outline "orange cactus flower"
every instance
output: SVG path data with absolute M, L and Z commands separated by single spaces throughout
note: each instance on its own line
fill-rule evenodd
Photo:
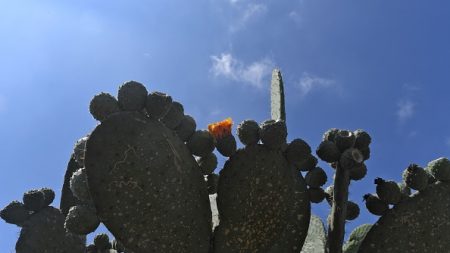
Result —
M 215 139 L 218 139 L 231 135 L 231 131 L 233 123 L 232 119 L 229 117 L 222 121 L 214 123 L 208 125 L 208 131 L 212 134 Z

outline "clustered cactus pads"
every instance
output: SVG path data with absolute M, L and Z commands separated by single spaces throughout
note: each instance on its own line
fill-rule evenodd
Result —
M 16 201 L 12 202 L 0 211 L 0 217 L 9 223 L 16 224 L 22 228 L 16 246 L 16 253 L 52 253 L 56 252 L 73 253 L 80 253 L 84 251 L 85 245 L 85 237 L 75 235 L 66 231 L 64 227 L 64 216 L 59 209 L 49 206 L 53 200 L 54 196 L 54 192 L 48 188 L 44 188 L 40 190 L 33 190 L 29 191 L 24 194 L 24 200 L 27 204 Z
M 393 208 L 375 214 L 383 216 L 376 222 L 363 241 L 360 248 L 359 252 L 363 253 L 382 252 L 447 252 L 450 247 L 450 222 L 450 185 L 448 181 L 443 181 L 439 180 L 429 185 L 422 168 L 416 164 L 412 164 L 405 171 L 403 178 L 407 185 L 415 187 L 417 191 L 410 196 L 406 197 L 409 191 L 408 188 L 401 187 L 402 196 L 400 201 L 393 206 Z M 366 202 L 370 212 L 375 213 L 370 210 L 368 202 L 369 198 L 374 199 L 375 202 L 388 206 L 387 199 L 382 200 L 373 195 L 367 195 Z M 411 175 L 405 175 L 410 172 Z
M 126 82 L 119 90 L 118 103 L 121 110 L 104 117 L 102 121 L 90 135 L 86 145 L 85 162 L 89 188 L 98 216 L 112 234 L 128 248 L 136 253 L 145 252 L 208 252 L 210 243 L 211 229 L 211 214 L 207 188 L 200 169 L 192 155 L 194 149 L 199 156 L 207 155 L 213 151 L 214 147 L 208 132 L 196 131 L 187 142 L 192 145 L 186 145 L 174 130 L 184 120 L 183 108 L 180 103 L 171 101 L 171 106 L 166 114 L 159 112 L 152 116 L 145 107 L 154 104 L 153 96 L 148 96 L 140 84 L 136 82 Z M 152 100 L 147 104 L 144 98 Z M 165 108 L 165 104 L 160 106 L 155 108 Z
M 247 124 L 254 121 L 247 121 L 240 124 L 239 137 L 243 139 L 248 145 L 236 151 L 226 162 L 220 173 L 217 200 L 220 222 L 214 233 L 214 252 L 299 252 L 306 237 L 310 214 L 310 207 L 308 195 L 306 191 L 306 185 L 302 176 L 295 168 L 294 164 L 289 163 L 282 151 L 282 147 L 286 142 L 286 135 L 284 121 L 265 121 L 260 130 L 254 129 L 254 124 Z M 257 132 L 265 134 L 261 145 L 254 141 L 260 138 L 255 136 Z M 297 153 L 297 156 L 306 158 L 308 154 Z M 247 126 L 253 129 L 246 130 Z M 249 138 L 248 132 L 253 137 Z

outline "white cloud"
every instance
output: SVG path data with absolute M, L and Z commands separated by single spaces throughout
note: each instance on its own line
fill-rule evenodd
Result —
M 302 75 L 300 80 L 298 84 L 298 87 L 302 96 L 305 96 L 313 90 L 316 89 L 330 88 L 332 87 L 336 88 L 336 83 L 334 80 L 315 76 L 308 74 L 310 73 L 304 72 Z
M 221 76 L 231 79 L 238 82 L 242 82 L 259 88 L 263 87 L 264 79 L 271 74 L 272 69 L 274 65 L 272 61 L 268 59 L 262 59 L 262 60 L 253 62 L 247 65 L 240 61 L 234 58 L 231 54 L 227 53 L 223 53 L 219 56 L 211 55 L 212 64 L 211 71 L 216 77 Z
M 414 114 L 415 110 L 415 105 L 411 100 L 407 99 L 403 99 L 398 102 L 397 114 L 398 120 L 402 122 L 406 120 L 411 118 Z
M 297 11 L 291 11 L 288 15 L 291 20 L 298 25 L 300 25 L 302 23 L 302 19 L 300 15 Z
M 263 16 L 267 11 L 267 6 L 264 4 L 257 4 L 251 3 L 247 5 L 244 7 L 240 5 L 236 4 L 239 0 L 232 0 L 229 2 L 233 3 L 233 5 L 238 12 L 237 17 L 233 23 L 232 21 L 229 27 L 229 28 L 231 32 L 235 32 L 237 31 L 245 28 L 249 22 L 257 18 L 258 17 Z

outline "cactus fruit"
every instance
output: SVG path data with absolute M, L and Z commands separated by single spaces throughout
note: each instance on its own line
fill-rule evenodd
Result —
M 363 160 L 365 161 L 369 159 L 370 158 L 371 150 L 370 152 L 370 147 L 365 148 L 359 149 L 361 153 L 363 156 Z
M 55 193 L 52 189 L 48 188 L 43 188 L 39 190 L 44 194 L 44 206 L 48 206 L 54 201 L 55 197 Z
M 244 144 L 245 145 L 253 145 L 258 143 L 260 139 L 260 128 L 257 122 L 253 120 L 243 120 L 237 127 L 237 135 L 239 138 L 240 142 Z
M 104 120 L 111 115 L 120 111 L 118 102 L 115 97 L 107 93 L 101 93 L 97 95 L 91 100 L 89 108 L 90 112 L 95 119 L 99 121 L 103 121 Z
M 167 128 L 172 129 L 176 129 L 177 126 L 179 126 L 184 118 L 184 109 L 181 103 L 174 101 L 173 101 L 171 106 L 169 110 L 165 116 L 161 119 L 161 121 Z
M 334 142 L 329 141 L 325 140 L 327 141 L 322 141 L 316 151 L 317 156 L 324 161 L 331 163 L 338 161 L 341 155 L 341 154 L 338 148 Z
M 70 188 L 74 196 L 84 203 L 90 203 L 92 200 L 89 192 L 87 179 L 86 170 L 85 168 L 82 168 L 73 173 L 73 174 L 70 180 Z
M 43 192 L 39 190 L 31 190 L 25 193 L 24 192 L 23 199 L 24 207 L 28 210 L 37 212 L 38 211 L 42 209 L 45 205 L 45 197 Z
M 365 176 L 367 173 L 367 168 L 365 164 L 363 163 L 361 163 L 350 169 L 349 174 L 350 179 L 355 181 L 360 180 L 365 177 Z
M 355 142 L 354 147 L 359 149 L 363 149 L 368 148 L 371 142 L 371 138 L 369 134 L 366 131 L 359 129 L 353 132 L 353 133 L 355 137 Z
M 223 156 L 228 157 L 232 156 L 235 152 L 237 147 L 237 144 L 234 136 L 230 134 L 230 135 L 225 136 L 220 138 L 217 138 L 216 141 L 215 145 L 218 152 L 223 155 Z
M 213 137 L 208 131 L 204 130 L 197 130 L 191 137 L 187 143 L 187 145 L 192 154 L 202 157 L 206 156 L 214 150 L 214 139 Z
M 105 250 L 113 248 L 110 242 L 109 237 L 108 235 L 103 233 L 104 234 L 99 234 L 94 237 L 94 245 L 96 246 L 97 250 Z
M 306 236 L 310 213 L 310 204 L 305 182 L 300 173 L 296 172 L 286 159 L 281 150 L 281 145 L 271 145 L 275 143 L 281 144 L 281 141 L 267 143 L 263 137 L 263 144 L 249 145 L 242 149 L 238 149 L 225 163 L 224 167 L 220 172 L 217 201 L 217 205 L 220 216 L 220 223 L 214 233 L 214 253 L 235 252 L 299 252 Z
M 327 130 L 324 134 L 322 140 L 325 141 L 329 141 L 334 142 L 335 140 L 335 136 L 338 134 L 339 130 L 340 129 L 334 128 Z
M 30 211 L 26 209 L 23 203 L 17 201 L 13 201 L 5 207 L 0 211 L 0 217 L 8 223 L 17 225 L 18 226 L 22 226 L 23 223 L 30 217 L 31 213 Z
M 401 197 L 401 192 L 399 187 L 397 183 L 393 181 L 386 181 L 381 178 L 376 178 L 374 182 L 377 186 L 376 187 L 376 192 L 380 200 L 381 200 L 387 204 L 391 204 L 394 205 L 398 203 L 400 201 Z
M 282 120 L 265 120 L 260 126 L 260 135 L 262 143 L 266 145 L 266 146 L 270 148 L 277 149 L 281 148 L 282 145 L 286 143 L 287 131 L 286 125 L 284 121 Z
M 188 115 L 184 115 L 184 117 L 181 121 L 179 125 L 175 128 L 176 133 L 180 139 L 184 142 L 188 141 L 191 136 L 192 136 L 196 129 L 196 123 L 194 119 L 190 116 Z
M 326 194 L 322 188 L 317 188 L 309 187 L 308 190 L 309 198 L 312 203 L 319 203 L 323 201 L 325 199 L 326 195 Z
M 165 116 L 159 120 L 152 115 L 147 107 L 147 115 L 141 111 L 128 112 L 124 111 L 112 115 L 98 125 L 91 134 L 86 145 L 85 161 L 89 190 L 99 218 L 113 235 L 124 244 L 126 248 L 136 253 L 155 252 L 208 252 L 210 247 L 211 229 L 211 214 L 206 182 L 193 155 L 206 156 L 214 150 L 214 140 L 207 131 L 196 131 L 190 138 L 186 145 L 174 130 L 185 117 L 182 105 L 173 101 L 171 107 Z
M 147 112 L 151 118 L 158 120 L 166 115 L 171 107 L 173 102 L 171 96 L 168 95 L 164 93 L 158 92 L 153 92 L 149 94 L 148 94 L 145 107 Z
M 356 219 L 359 215 L 360 214 L 360 210 L 359 206 L 355 203 L 351 201 L 347 201 L 347 205 L 346 220 L 348 220 L 348 221 Z
M 307 173 L 305 176 L 305 181 L 307 185 L 314 188 L 318 188 L 322 186 L 326 183 L 327 179 L 327 177 L 326 173 L 322 168 L 318 167 L 317 167 L 307 172 L 309 173 Z
M 286 159 L 297 168 L 299 169 L 302 167 L 309 167 L 307 170 L 314 168 L 316 164 L 315 163 L 313 167 L 311 163 L 314 163 L 314 158 L 316 158 L 311 155 L 311 150 L 310 146 L 303 140 L 298 138 L 290 142 L 287 147 L 286 152 L 285 150 Z
M 388 204 L 381 200 L 380 199 L 378 196 L 370 194 L 366 194 L 365 196 L 364 194 L 364 200 L 367 208 L 369 212 L 373 213 L 372 214 L 380 216 L 384 214 L 389 208 Z
M 134 81 L 127 81 L 119 87 L 118 94 L 118 100 L 119 106 L 122 110 L 127 111 L 138 111 L 142 110 L 145 106 L 148 93 L 144 85 L 138 82 Z
M 311 214 L 311 215 L 307 236 L 302 248 L 301 253 L 323 253 L 325 252 L 326 244 L 326 234 L 324 225 L 320 217 L 317 216 L 313 214 Z
M 99 218 L 97 216 L 94 208 L 90 206 L 82 205 L 78 205 L 70 208 L 70 209 L 65 219 L 64 225 L 66 229 L 72 233 L 80 235 L 86 235 L 94 231 L 99 226 L 100 222 Z
M 370 253 L 381 252 L 385 253 L 402 252 L 432 253 L 437 252 L 447 252 L 450 247 L 450 222 L 450 184 L 447 182 L 437 182 L 414 194 L 406 200 L 400 202 L 387 212 L 378 220 L 367 234 L 360 247 L 359 252 Z
M 355 142 L 355 134 L 354 136 L 353 132 L 346 130 L 339 130 L 336 134 L 334 138 L 334 142 L 340 151 L 343 152 L 347 149 L 351 148 L 354 146 Z
M 350 170 L 355 167 L 360 165 L 363 161 L 363 157 L 361 153 L 358 149 L 352 148 L 348 148 L 350 149 L 346 149 L 342 154 L 339 162 L 342 167 L 346 169 Z
M 317 166 L 318 162 L 317 158 L 310 154 L 311 155 L 307 155 L 305 159 L 300 163 L 295 163 L 299 166 L 298 167 L 294 165 L 296 167 L 301 171 L 309 171 L 313 169 Z
M 348 239 L 343 248 L 343 253 L 358 253 L 358 250 L 362 242 L 372 227 L 372 224 L 363 224 L 354 229 L 351 233 Z
M 203 157 L 201 157 L 197 158 L 197 162 L 200 168 L 203 175 L 208 175 L 214 172 L 214 171 L 217 167 L 218 162 L 217 157 L 214 153 L 209 153 L 209 154 Z
M 420 191 L 421 190 L 425 189 L 428 185 L 429 177 L 428 179 L 427 172 L 423 171 L 425 170 L 419 166 L 415 164 L 411 164 L 405 170 L 402 175 L 403 180 L 406 184 L 406 185 L 412 189 Z
M 427 169 L 433 176 L 435 178 L 438 180 L 445 181 L 449 181 L 450 179 L 450 161 L 446 158 L 442 157 L 428 163 L 427 168 Z

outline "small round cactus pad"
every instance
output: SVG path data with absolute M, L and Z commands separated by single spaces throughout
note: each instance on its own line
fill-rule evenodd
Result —
M 254 144 L 238 150 L 225 164 L 219 178 L 217 203 L 219 211 L 220 223 L 215 231 L 214 248 L 214 253 L 257 252 L 273 253 L 278 252 L 300 252 L 307 233 L 310 216 L 310 205 L 306 185 L 302 176 L 288 162 L 280 149 L 274 149 L 262 144 Z
M 426 253 L 447 252 L 450 248 L 450 183 L 446 182 L 438 181 L 423 190 L 400 202 L 382 216 L 373 226 L 366 236 L 360 247 L 358 252 L 364 253 L 379 252 L 391 252 Z
M 32 214 L 30 218 L 24 222 L 19 238 L 16 244 L 16 253 L 53 253 L 57 252 L 62 253 L 79 253 L 84 252 L 85 246 L 85 236 L 79 236 L 66 232 L 64 228 L 64 216 L 58 209 L 49 206 L 44 208 L 38 212 Z
M 98 216 L 115 237 L 123 243 L 125 247 L 136 253 L 163 252 L 208 252 L 210 246 L 211 228 L 211 213 L 206 184 L 195 160 L 183 142 L 174 132 L 155 119 L 147 117 L 138 112 L 120 112 L 112 115 L 103 121 L 92 133 L 87 143 L 85 161 L 90 191 L 96 207 Z

